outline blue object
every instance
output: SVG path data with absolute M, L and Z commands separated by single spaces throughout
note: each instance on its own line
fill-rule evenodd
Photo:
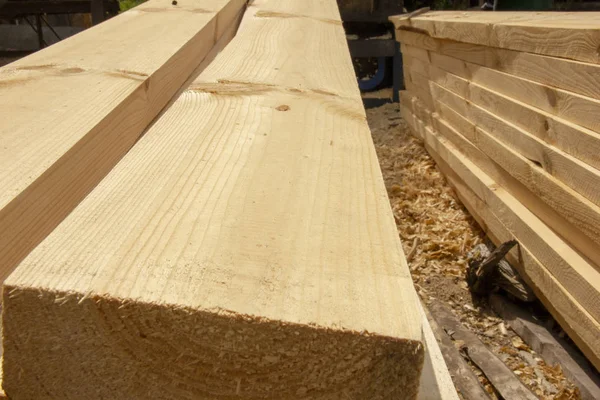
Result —
M 386 57 L 378 57 L 378 67 L 376 72 L 374 76 L 368 80 L 358 79 L 359 89 L 362 91 L 371 91 L 377 89 L 383 82 L 386 75 Z

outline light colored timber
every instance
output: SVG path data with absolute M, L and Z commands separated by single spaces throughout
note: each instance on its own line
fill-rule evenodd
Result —
M 573 297 L 556 277 L 551 274 L 541 262 L 533 255 L 525 244 L 521 243 L 507 254 L 507 259 L 518 268 L 521 275 L 563 328 L 597 369 L 600 365 L 600 325 Z M 497 245 L 504 242 L 515 238 L 511 232 L 495 214 L 498 210 L 476 194 L 476 189 L 472 189 L 470 184 L 465 183 L 461 176 L 468 177 L 474 171 L 481 171 L 473 164 L 471 168 L 459 168 L 446 162 L 442 155 L 446 154 L 449 161 L 469 164 L 471 162 L 458 154 L 454 147 L 415 117 L 406 107 L 401 107 L 402 114 L 413 130 L 416 135 L 425 141 L 426 148 L 448 180 L 455 188 L 460 199 L 488 235 Z
M 528 160 L 504 145 L 484 130 L 476 127 L 462 116 L 439 101 L 436 114 L 432 115 L 433 125 L 437 132 L 442 134 L 497 182 L 505 188 L 530 210 L 571 245 L 589 259 L 597 270 L 600 263 L 599 238 L 588 234 L 598 229 L 594 222 L 600 218 L 599 208 L 579 199 L 572 191 L 554 179 Z M 586 218 L 580 207 L 591 207 Z
M 416 398 L 424 355 L 421 311 L 398 236 L 366 119 L 335 1 L 253 1 L 235 38 L 142 137 L 137 144 L 53 233 L 37 247 L 7 280 L 4 287 L 4 388 L 9 396 L 40 398 L 50 390 L 56 398 L 197 399 L 388 399 Z
M 431 82 L 429 89 L 431 97 L 442 101 L 470 120 L 490 133 L 525 157 L 541 166 L 544 170 L 564 183 L 596 205 L 600 205 L 600 193 L 597 189 L 600 185 L 600 171 L 556 147 L 549 144 L 530 132 L 536 128 L 535 117 L 539 120 L 546 117 L 541 115 L 539 110 L 473 83 L 467 85 L 468 91 L 465 98 L 458 96 L 449 90 Z M 419 70 L 413 70 L 409 73 L 419 74 Z M 512 121 L 520 121 L 518 126 Z
M 477 115 L 487 113 L 471 103 L 464 102 L 456 95 L 444 90 L 444 96 L 439 96 L 436 105 L 436 110 L 442 118 L 449 122 L 463 136 L 518 181 L 525 185 L 531 193 L 522 195 L 519 200 L 557 232 L 592 261 L 596 266 L 600 265 L 600 253 L 598 249 L 600 245 L 600 207 L 592 203 L 552 176 L 537 164 L 510 148 L 497 137 L 489 133 L 486 124 L 477 125 L 473 123 L 482 121 Z M 453 106 L 455 102 L 470 110 L 465 113 L 456 112 L 460 107 Z M 438 125 L 436 129 L 441 133 L 447 131 Z M 522 191 L 517 186 L 511 185 L 517 193 Z M 503 181 L 502 185 L 508 188 L 510 181 Z M 465 143 L 455 144 L 462 150 Z M 494 180 L 499 181 L 499 176 L 493 176 Z M 471 153 L 472 158 L 480 158 Z M 554 211 L 545 206 L 544 203 L 551 207 Z M 466 115 L 472 118 L 467 120 Z M 485 120 L 490 119 L 484 115 Z
M 480 184 L 481 187 L 477 193 L 482 197 L 486 195 L 486 201 L 504 215 L 503 221 L 518 239 L 522 243 L 529 247 L 533 253 L 561 282 L 593 317 L 600 321 L 600 308 L 597 303 L 600 298 L 600 272 L 595 265 L 571 248 L 567 242 L 550 228 L 505 187 L 490 177 L 498 188 L 493 191 L 493 195 L 486 194 L 485 182 Z M 478 134 L 484 136 L 485 131 Z M 469 163 L 475 164 L 470 158 Z M 475 143 L 481 143 L 476 138 Z M 491 146 L 487 146 L 488 151 Z
M 409 18 L 398 16 L 389 18 L 397 29 L 408 29 L 422 32 L 432 37 L 487 46 L 558 57 L 600 64 L 600 12 L 506 12 L 488 13 L 476 11 L 436 11 Z
M 599 149 L 600 135 L 593 131 L 600 131 L 600 124 L 597 118 L 597 114 L 600 107 L 600 101 L 595 99 L 545 85 L 456 58 L 408 45 L 402 44 L 402 53 L 425 63 L 430 63 L 430 68 L 435 66 L 466 80 L 543 110 L 551 114 L 589 129 L 581 131 L 578 142 Z
M 398 30 L 396 34 L 397 40 L 404 44 L 424 49 L 503 72 L 553 87 L 559 88 L 595 99 L 600 99 L 600 65 L 580 62 L 561 58 L 544 56 L 530 53 L 508 50 L 446 40 L 436 39 L 420 33 L 403 30 Z
M 0 274 L 1 282 L 26 255 L 56 227 L 136 142 L 146 128 L 198 66 L 245 4 L 245 0 L 191 0 L 180 6 L 173 6 L 169 0 L 152 0 L 99 25 L 0 69 L 0 113 L 3 122 L 0 128 Z

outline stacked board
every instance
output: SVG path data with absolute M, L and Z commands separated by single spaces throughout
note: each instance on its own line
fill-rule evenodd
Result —
M 248 7 L 237 34 L 143 134 L 127 154 L 43 242 L 19 266 L 5 282 L 3 296 L 3 386 L 10 398 L 234 399 L 382 399 L 417 398 L 426 342 L 435 347 L 421 310 L 398 237 L 366 119 L 335 0 L 256 0 Z M 430 357 L 426 365 L 447 395 L 428 398 L 454 398 L 439 362 Z
M 597 54 L 600 41 L 600 21 L 597 14 L 540 13 L 430 12 L 413 18 L 393 17 L 403 54 L 406 91 L 401 94 L 401 111 L 416 135 L 422 138 L 428 150 L 473 215 L 497 244 L 515 238 L 520 244 L 508 256 L 564 329 L 596 367 L 600 368 L 600 122 L 600 61 Z

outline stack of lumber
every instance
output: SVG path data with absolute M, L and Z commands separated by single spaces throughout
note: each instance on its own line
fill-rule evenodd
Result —
M 445 366 L 415 292 L 395 226 L 357 85 L 335 0 L 256 0 L 249 5 L 237 32 L 229 44 L 208 37 L 214 61 L 199 63 L 201 71 L 130 146 L 127 153 L 42 242 L 27 256 L 3 284 L 3 387 L 10 398 L 231 399 L 382 399 L 415 398 L 432 399 L 456 399 Z M 231 1 L 195 0 L 200 4 L 182 15 L 204 15 Z M 96 145 L 107 145 L 89 153 L 103 158 L 111 148 L 109 137 L 98 137 Z M 98 103 L 124 114 L 124 107 L 106 99 Z M 217 23 L 218 31 L 235 33 L 235 23 Z M 172 12 L 159 7 L 155 11 L 164 18 Z M 71 169 L 87 161 L 80 154 Z M 197 31 L 200 24 L 190 24 L 186 30 Z M 429 380 L 419 381 L 423 367 Z M 174 27 L 185 23 L 179 20 L 168 25 Z
M 600 369 L 600 123 L 598 117 L 600 110 L 600 14 L 541 13 L 431 12 L 413 18 L 393 17 L 403 54 L 406 88 L 401 97 L 402 114 L 452 184 L 468 209 L 497 244 L 515 238 L 520 244 L 509 254 L 509 258 L 564 329 L 594 365 Z

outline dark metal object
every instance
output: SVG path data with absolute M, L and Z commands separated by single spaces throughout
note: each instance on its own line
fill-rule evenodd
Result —
M 10 0 L 0 5 L 0 17 L 11 19 L 26 15 L 43 14 L 60 14 L 87 13 L 91 13 L 91 1 L 87 0 L 50 0 L 46 1 L 36 0 L 29 1 L 25 0 Z M 113 0 L 104 0 L 102 3 L 105 11 L 112 15 L 116 15 L 119 10 L 118 2 Z
M 50 30 L 51 30 L 58 40 L 62 40 L 62 39 L 55 30 L 48 22 L 44 16 L 42 14 L 41 18 L 43 22 L 47 25 Z
M 392 57 L 395 55 L 396 47 L 396 41 L 393 39 L 375 39 L 371 40 L 361 39 L 355 40 L 348 40 L 349 49 L 352 57 L 358 58 L 375 57 Z
M 34 17 L 36 17 L 36 32 L 38 36 L 38 41 L 40 49 L 41 49 L 47 46 L 43 36 L 42 24 L 41 20 L 41 16 L 42 15 L 38 14 Z
M 468 257 L 467 282 L 472 293 L 482 296 L 487 296 L 497 287 L 501 288 L 518 299 L 527 302 L 536 300 L 536 296 L 533 292 L 504 258 L 504 256 L 519 242 L 512 240 L 502 244 L 492 251 L 489 250 L 486 244 L 479 244 L 469 252 Z
M 39 47 L 40 49 L 46 46 L 47 46 L 47 44 L 44 39 L 43 36 L 43 32 L 41 26 L 41 22 L 40 24 L 36 24 L 37 28 L 33 26 L 33 25 L 27 17 L 24 17 L 24 19 L 32 29 L 37 34 L 38 38 Z M 40 22 L 38 17 L 35 22 L 37 23 Z

